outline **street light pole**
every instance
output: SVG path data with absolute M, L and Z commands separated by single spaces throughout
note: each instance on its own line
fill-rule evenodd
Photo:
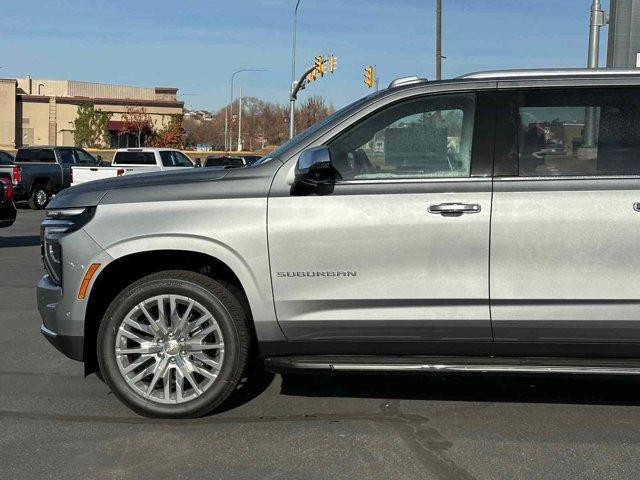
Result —
M 435 29 L 435 74 L 436 80 L 441 80 L 442 41 L 442 0 L 436 0 L 436 7 L 435 18 L 436 22 Z
M 295 89 L 295 84 L 296 80 L 295 75 L 296 47 L 297 25 L 297 13 L 301 0 L 297 0 L 296 5 L 294 10 L 293 23 L 292 55 L 291 87 L 290 88 L 290 115 L 289 138 L 293 138 L 295 134 L 295 97 L 293 93 Z
M 238 152 L 242 151 L 241 125 L 242 121 L 242 87 L 240 87 L 239 105 L 238 110 L 239 111 L 238 116 L 238 133 L 237 150 Z
M 231 128 L 229 127 L 229 123 L 232 119 L 233 96 L 234 88 L 234 80 L 236 75 L 243 72 L 261 72 L 268 71 L 265 69 L 241 69 L 232 73 L 231 77 L 231 81 L 230 102 L 227 109 L 225 109 L 225 151 L 228 151 L 232 150 L 232 139 Z

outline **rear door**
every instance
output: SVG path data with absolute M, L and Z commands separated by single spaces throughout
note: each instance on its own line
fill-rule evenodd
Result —
M 310 195 L 297 196 L 287 188 L 273 187 L 269 202 L 268 234 L 276 313 L 284 332 L 290 340 L 385 342 L 384 351 L 399 353 L 407 353 L 411 342 L 413 351 L 427 352 L 442 342 L 491 342 L 488 293 L 489 222 L 491 207 L 491 181 L 486 166 L 492 155 L 482 147 L 493 142 L 492 133 L 493 109 L 488 116 L 482 99 L 472 92 L 414 97 L 388 105 L 339 132 L 328 143 L 337 174 L 335 182 Z M 296 162 L 290 160 L 276 177 L 274 184 L 284 184 L 287 172 Z
M 583 88 L 520 90 L 506 95 L 496 157 L 491 234 L 491 259 L 490 288 L 493 331 L 496 342 L 589 343 L 639 343 L 640 337 L 640 90 L 636 88 Z

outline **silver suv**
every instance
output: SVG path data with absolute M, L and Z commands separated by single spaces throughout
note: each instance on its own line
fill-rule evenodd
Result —
M 640 72 L 636 70 L 544 70 L 476 73 L 438 83 L 409 77 L 350 105 L 318 123 L 249 168 L 220 170 L 201 169 L 145 174 L 93 182 L 64 190 L 50 202 L 42 227 L 43 257 L 47 273 L 36 290 L 44 335 L 67 356 L 84 362 L 87 373 L 99 370 L 115 394 L 137 413 L 160 417 L 191 417 L 205 414 L 220 405 L 239 384 L 251 356 L 261 358 L 269 371 L 339 371 L 508 372 L 640 374 Z

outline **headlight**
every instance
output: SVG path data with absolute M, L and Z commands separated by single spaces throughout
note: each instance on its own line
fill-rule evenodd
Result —
M 62 266 L 63 254 L 60 239 L 66 235 L 81 228 L 89 222 L 93 216 L 95 211 L 95 207 L 49 210 L 47 210 L 45 219 L 41 225 L 41 253 L 46 271 L 57 285 L 62 285 Z

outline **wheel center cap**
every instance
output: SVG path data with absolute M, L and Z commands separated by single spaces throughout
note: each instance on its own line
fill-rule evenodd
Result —
M 164 344 L 164 348 L 165 352 L 169 355 L 176 355 L 180 352 L 180 347 L 179 343 L 175 340 L 170 340 Z

